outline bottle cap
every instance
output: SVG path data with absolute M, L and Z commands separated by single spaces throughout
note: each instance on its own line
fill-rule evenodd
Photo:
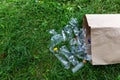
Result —
M 57 51 L 58 51 L 58 48 L 55 48 L 52 50 Z

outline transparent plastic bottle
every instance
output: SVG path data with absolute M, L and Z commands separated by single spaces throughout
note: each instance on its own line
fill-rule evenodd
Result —
M 53 52 L 53 48 L 57 45 L 63 41 L 63 38 L 60 34 L 56 34 L 51 37 L 51 41 L 49 50 L 52 52 Z
M 86 37 L 86 30 L 82 28 L 82 30 L 81 28 L 78 36 L 78 38 L 84 42 Z
M 84 57 L 83 53 L 85 53 L 83 51 L 81 42 L 78 42 L 80 41 L 76 38 L 74 38 L 70 40 L 71 52 L 73 54 L 77 56 L 78 58 L 83 59 Z
M 77 18 L 71 18 L 71 21 L 70 19 L 69 24 L 71 25 L 71 29 L 72 28 L 75 35 L 76 36 L 78 36 L 79 33 L 78 24 Z
M 54 54 L 57 58 L 64 66 L 65 69 L 69 69 L 70 68 L 70 64 L 66 59 L 65 61 L 65 57 L 64 59 L 60 53 L 59 54 L 58 48 L 54 48 Z
M 55 46 L 56 45 L 63 41 L 63 37 L 59 34 L 57 34 L 51 37 L 51 41 L 54 42 Z
M 69 22 L 69 24 L 73 27 L 71 28 L 75 27 L 78 27 L 78 23 L 77 18 L 71 18 Z
M 77 43 L 75 38 L 71 39 L 69 42 L 70 46 L 70 50 L 73 55 L 77 54 L 76 53 L 76 45 Z
M 70 67 L 70 66 L 69 62 L 64 59 L 60 54 L 55 54 L 55 55 L 58 59 L 64 66 L 65 69 L 69 69 Z
M 92 57 L 91 56 L 91 44 L 87 43 L 89 44 L 86 44 L 85 51 L 86 54 L 85 59 L 89 61 L 91 61 Z
M 76 37 L 77 36 L 79 35 L 79 30 L 76 26 L 75 28 L 74 26 L 73 31 Z
M 62 35 L 57 33 L 54 29 L 50 30 L 49 33 L 53 35 L 51 38 L 51 42 L 50 47 L 53 47 L 63 41 L 63 39 Z
M 77 46 L 76 47 L 76 56 L 81 59 L 84 59 L 84 51 L 80 45 L 79 45 Z
M 54 36 L 51 37 L 51 41 L 49 50 L 52 52 L 53 52 L 53 48 L 57 45 L 63 41 L 64 41 L 63 36 L 62 35 L 57 33 L 54 29 L 53 29 L 48 32 Z
M 66 46 L 62 46 L 60 49 L 60 53 L 64 55 L 72 64 L 73 66 L 74 64 L 74 66 L 78 64 L 80 62 L 74 57 L 75 56 L 71 54 L 73 53 L 70 53 Z
M 63 30 L 65 31 L 63 32 L 65 32 L 68 39 L 68 40 L 73 38 L 73 32 L 71 27 L 69 26 L 71 25 L 66 25 Z

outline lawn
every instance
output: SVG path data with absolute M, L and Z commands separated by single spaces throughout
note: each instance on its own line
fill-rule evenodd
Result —
M 75 17 L 78 19 L 80 26 L 78 27 L 82 27 L 82 17 L 86 14 L 100 13 L 100 14 L 104 13 L 108 14 L 109 13 L 114 13 L 112 14 L 119 13 L 120 11 L 120 1 L 118 0 L 65 0 L 38 0 L 40 1 L 34 0 L 0 0 L 0 80 L 120 80 L 120 64 L 111 65 L 105 66 L 93 66 L 89 63 L 88 63 L 80 70 L 76 73 L 74 74 L 69 70 L 65 70 L 64 68 L 58 60 L 49 50 L 50 39 L 50 35 L 47 31 L 54 28 L 55 30 L 59 32 L 67 23 L 71 17 Z

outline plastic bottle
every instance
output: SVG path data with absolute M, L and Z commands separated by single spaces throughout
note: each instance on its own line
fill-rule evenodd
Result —
M 73 54 L 77 56 L 78 58 L 83 59 L 84 58 L 84 54 L 83 56 L 84 52 L 83 51 L 81 42 L 76 38 L 74 38 L 70 40 L 71 52 Z
M 81 59 L 84 59 L 84 52 L 81 46 L 79 44 L 76 48 L 76 56 Z
M 64 55 L 72 64 L 73 65 L 75 66 L 76 65 L 79 63 L 78 60 L 74 57 L 75 56 L 71 54 L 73 53 L 70 53 L 66 46 L 62 46 L 60 49 L 60 53 Z
M 70 49 L 72 54 L 75 54 L 76 52 L 76 46 L 77 42 L 75 38 L 74 38 L 72 39 L 71 39 L 69 43 L 70 45 Z
M 59 55 L 61 54 L 55 54 L 55 55 L 58 59 L 64 66 L 65 69 L 69 69 L 70 67 L 70 66 L 69 62 L 65 60 L 62 56 Z
M 71 27 L 69 26 L 71 25 L 66 25 L 63 30 L 65 31 L 63 32 L 65 32 L 68 39 L 68 40 L 73 38 L 73 32 Z
M 57 34 L 51 37 L 51 41 L 54 42 L 55 46 L 56 45 L 63 41 L 63 37 L 59 34 Z
M 53 51 L 54 49 L 54 54 L 61 63 L 63 64 L 65 69 L 69 69 L 70 67 L 70 65 L 68 61 L 66 60 L 64 60 L 66 59 L 62 57 L 61 54 L 59 54 L 58 48 L 54 48 Z
M 63 41 L 63 37 L 59 34 L 56 34 L 51 37 L 51 41 L 49 50 L 53 53 L 53 48 L 57 45 Z
M 53 48 L 58 44 L 63 41 L 63 39 L 62 35 L 57 33 L 54 29 L 53 29 L 48 32 L 54 36 L 51 37 L 51 41 L 49 50 L 52 52 L 53 52 Z
M 78 23 L 77 18 L 71 18 L 69 22 L 69 24 L 73 27 L 71 28 L 75 27 L 78 27 Z
M 75 27 L 74 26 L 73 31 L 76 37 L 77 36 L 79 35 L 79 31 L 77 27 Z
M 80 28 L 80 34 L 79 32 L 78 38 L 83 41 L 85 41 L 86 35 L 86 30 L 82 28 L 81 30 Z
M 86 44 L 85 52 L 86 54 L 85 59 L 89 61 L 91 61 L 92 57 L 91 56 L 91 44 L 87 43 L 89 44 Z
M 78 22 L 76 18 L 71 18 L 71 21 L 70 19 L 69 24 L 71 25 L 71 29 L 72 28 L 75 35 L 76 36 L 80 35 L 79 34 L 78 23 Z

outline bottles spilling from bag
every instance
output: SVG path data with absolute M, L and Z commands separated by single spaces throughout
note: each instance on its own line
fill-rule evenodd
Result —
M 84 63 L 86 63 L 86 60 L 89 61 L 91 60 L 91 56 L 87 54 L 89 54 L 89 53 L 88 49 L 89 51 L 91 46 L 90 42 L 90 38 L 88 41 L 89 44 L 86 44 L 86 30 L 82 28 L 83 29 L 79 29 L 78 27 L 78 25 L 79 27 L 78 22 L 76 18 L 71 18 L 71 19 L 67 25 L 62 29 L 64 30 L 61 30 L 61 34 L 59 34 L 53 29 L 48 32 L 53 35 L 51 38 L 50 51 L 57 57 L 60 62 L 64 65 L 65 69 L 71 69 L 72 67 L 72 72 L 74 73 L 78 71 L 78 70 L 84 66 Z M 69 44 L 66 44 L 67 42 Z M 64 42 L 65 44 L 63 44 Z

